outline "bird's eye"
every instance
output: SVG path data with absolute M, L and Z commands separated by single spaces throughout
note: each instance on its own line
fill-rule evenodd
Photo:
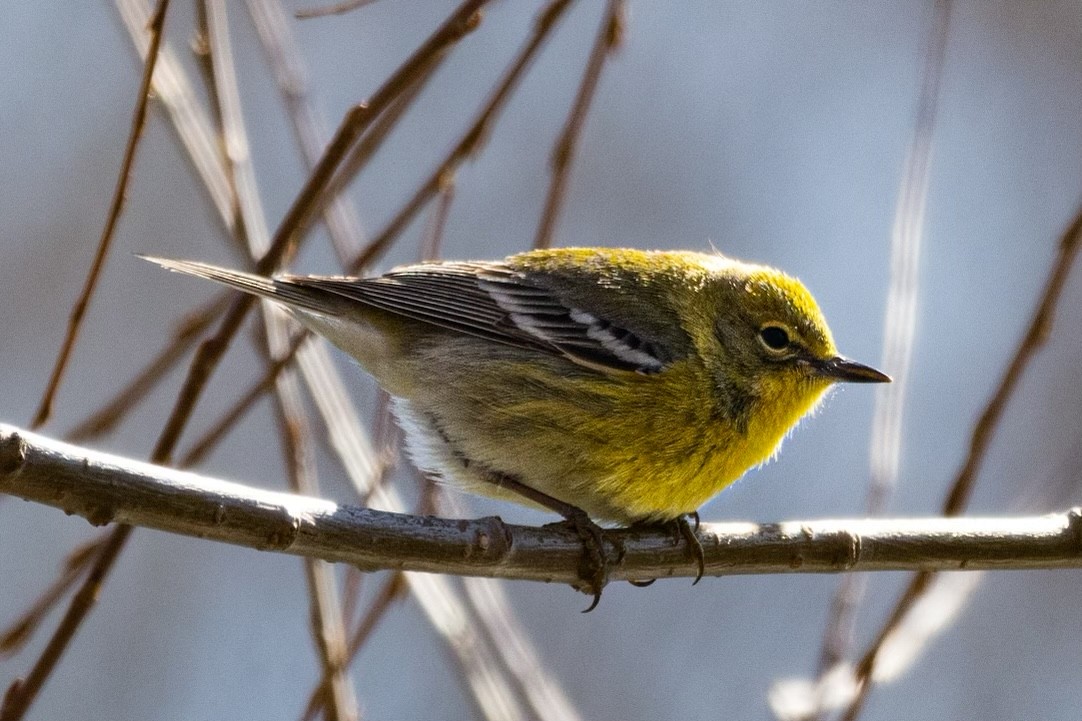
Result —
M 783 327 L 778 325 L 766 325 L 761 328 L 759 332 L 759 340 L 768 350 L 775 353 L 787 350 L 790 347 L 791 341 L 788 331 Z

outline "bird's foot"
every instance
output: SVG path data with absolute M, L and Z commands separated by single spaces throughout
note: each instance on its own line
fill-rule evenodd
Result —
M 697 562 L 697 574 L 692 585 L 698 584 L 705 572 L 705 553 L 698 536 L 701 521 L 698 511 L 692 513 L 683 515 L 671 522 L 676 525 L 678 534 L 688 545 L 688 555 Z
M 579 509 L 568 511 L 565 521 L 552 525 L 561 525 L 569 527 L 576 532 L 583 545 L 583 553 L 579 566 L 578 573 L 588 592 L 593 594 L 593 602 L 582 613 L 587 613 L 596 608 L 600 601 L 602 591 L 608 580 L 608 570 L 609 562 L 605 549 L 606 532 L 584 512 Z M 618 554 L 623 552 L 617 543 Z
M 688 555 L 697 562 L 698 570 L 692 585 L 698 584 L 705 572 L 705 553 L 697 534 L 701 524 L 698 511 L 683 515 L 669 521 L 659 522 L 646 522 L 633 525 L 648 528 L 659 528 L 669 531 L 672 535 L 674 545 L 678 545 L 682 540 L 686 542 Z M 628 580 L 631 584 L 637 587 L 646 587 L 652 585 L 656 579 L 651 579 L 646 581 Z

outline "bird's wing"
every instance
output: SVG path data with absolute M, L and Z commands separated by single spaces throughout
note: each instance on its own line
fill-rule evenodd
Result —
M 358 279 L 291 276 L 279 280 L 333 293 L 389 312 L 451 330 L 507 344 L 555 353 L 586 366 L 599 369 L 654 373 L 663 370 L 674 358 L 664 344 L 637 334 L 560 298 L 557 292 L 528 281 L 523 274 L 502 263 L 436 263 L 403 267 L 378 277 Z

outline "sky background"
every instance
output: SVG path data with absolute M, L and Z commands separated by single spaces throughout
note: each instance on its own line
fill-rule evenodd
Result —
M 582 139 L 556 244 L 706 249 L 774 265 L 800 277 L 817 297 L 844 354 L 877 365 L 881 354 L 893 215 L 916 114 L 922 64 L 935 13 L 932 2 L 687 2 L 680 5 L 631 0 L 625 45 L 607 66 Z M 894 516 L 934 515 L 965 451 L 969 433 L 1027 323 L 1063 230 L 1082 200 L 1082 7 L 1066 2 L 953 2 L 930 169 L 916 337 L 898 492 L 888 510 Z M 141 65 L 111 4 L 43 2 L 0 6 L 0 352 L 0 421 L 26 426 L 33 414 L 100 233 L 129 126 Z M 297 718 L 317 675 L 300 560 L 139 530 L 91 615 L 32 712 L 31 718 Z M 585 597 L 558 585 L 503 584 L 541 656 L 585 718 L 771 718 L 765 695 L 775 679 L 812 673 L 837 577 L 781 575 L 660 582 L 645 590 L 613 584 L 595 613 L 582 615 Z M 1076 718 L 1082 700 L 1081 573 L 1059 571 L 987 573 L 962 614 L 900 681 L 874 690 L 863 718 Z M 209 285 L 166 275 L 130 255 L 136 252 L 236 263 L 212 209 L 159 107 L 151 113 L 119 234 L 47 433 L 59 436 L 99 406 L 160 348 L 178 314 L 210 298 Z M 530 247 L 547 184 L 547 162 L 597 27 L 603 3 L 579 0 L 507 108 L 482 158 L 461 171 L 443 248 L 447 258 L 496 258 Z M 1082 432 L 1082 272 L 1069 280 L 1049 344 L 1030 368 L 995 438 L 969 509 L 974 514 L 1044 513 L 1078 504 Z M 496 2 L 477 31 L 462 42 L 349 195 L 368 231 L 380 229 L 458 136 L 529 29 L 540 2 Z M 874 387 L 841 388 L 789 439 L 777 461 L 751 473 L 702 509 L 703 519 L 765 521 L 859 516 L 863 514 Z M 452 7 L 436 0 L 387 0 L 351 14 L 295 23 L 314 98 L 332 127 L 350 105 L 368 96 Z M 356 689 L 370 718 L 467 718 L 471 710 L 453 666 L 412 600 L 392 609 L 353 669 Z M 229 5 L 251 149 L 270 226 L 277 224 L 303 180 L 303 166 L 255 33 L 241 2 Z M 47 584 L 72 546 L 96 533 L 84 520 L 12 499 L 0 499 L 0 625 L 15 617 Z M 202 468 L 210 474 L 273 488 L 285 487 L 272 406 L 264 401 Z M 145 459 L 182 378 L 176 372 L 121 428 L 94 446 Z M 194 423 L 212 420 L 253 377 L 260 363 L 243 336 L 219 373 Z M 859 648 L 875 634 L 905 575 L 875 574 L 856 631 Z M 185 57 L 193 26 L 191 3 L 175 0 L 167 25 L 168 42 Z M 336 272 L 335 258 L 320 230 L 293 267 L 306 272 Z M 498 513 L 511 522 L 546 523 L 545 514 L 470 499 L 471 514 Z M 414 260 L 424 220 L 414 224 L 380 267 Z M 0 661 L 0 685 L 23 672 L 44 642 L 44 633 L 22 656 Z M 375 397 L 367 379 L 339 354 L 336 358 L 365 409 Z M 328 497 L 351 500 L 340 472 L 326 459 L 319 467 Z

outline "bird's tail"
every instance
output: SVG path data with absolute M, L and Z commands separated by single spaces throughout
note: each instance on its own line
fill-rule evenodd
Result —
M 195 261 L 180 260 L 137 254 L 137 256 L 172 271 L 199 277 L 217 282 L 251 294 L 278 302 L 288 307 L 312 312 L 323 315 L 334 315 L 338 299 L 331 294 L 313 287 L 296 282 L 287 277 L 279 278 L 272 278 Z

